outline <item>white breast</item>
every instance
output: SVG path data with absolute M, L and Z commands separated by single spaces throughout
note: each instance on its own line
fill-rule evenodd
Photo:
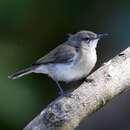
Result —
M 37 69 L 35 72 L 38 73 L 43 73 L 47 74 L 54 79 L 58 80 L 59 81 L 63 81 L 67 82 L 75 80 L 77 80 L 84 77 L 88 75 L 95 65 L 97 58 L 96 54 L 96 50 L 94 49 L 89 49 L 89 51 L 85 48 L 86 49 L 82 49 L 82 50 L 79 54 L 78 53 L 76 57 L 75 55 L 75 59 L 74 62 L 63 64 L 54 64 L 46 65 L 42 65 L 38 68 Z

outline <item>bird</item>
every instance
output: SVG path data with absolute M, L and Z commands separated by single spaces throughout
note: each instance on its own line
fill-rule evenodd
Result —
M 74 81 L 87 77 L 88 75 L 94 67 L 97 61 L 97 57 L 96 50 L 99 39 L 109 34 L 105 33 L 97 34 L 91 31 L 83 30 L 84 31 L 80 31 L 74 34 L 69 35 L 67 41 L 61 44 L 44 56 L 35 62 L 29 67 L 25 69 L 8 76 L 8 78 L 15 79 L 19 78 L 25 75 L 32 73 L 39 73 L 46 74 L 53 79 L 56 83 L 60 91 L 60 94 L 64 96 L 68 96 L 68 92 L 64 91 L 61 86 L 59 82 L 59 81 L 68 82 Z

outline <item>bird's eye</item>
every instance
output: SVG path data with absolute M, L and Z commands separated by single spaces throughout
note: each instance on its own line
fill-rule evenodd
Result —
M 88 37 L 82 39 L 85 41 L 90 41 L 90 38 Z

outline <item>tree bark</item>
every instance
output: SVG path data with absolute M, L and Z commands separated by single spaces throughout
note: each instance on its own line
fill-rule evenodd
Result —
M 129 47 L 124 51 L 122 52 L 112 59 L 107 62 L 101 67 L 96 71 L 88 77 L 93 79 L 93 81 L 91 82 L 86 82 L 84 81 L 78 88 L 73 91 L 71 96 L 69 97 L 65 97 L 61 96 L 51 103 L 34 119 L 22 130 L 74 130 L 84 118 L 86 118 L 102 107 L 108 102 L 112 100 L 115 97 L 119 95 L 130 87 L 130 47 Z

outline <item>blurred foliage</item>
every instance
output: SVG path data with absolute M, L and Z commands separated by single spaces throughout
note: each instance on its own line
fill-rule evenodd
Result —
M 51 79 L 46 76 L 39 74 L 31 74 L 17 80 L 13 81 L 7 78 L 8 75 L 19 70 L 29 66 L 33 62 L 66 40 L 67 40 L 67 33 L 74 33 L 81 30 L 89 30 L 93 31 L 97 33 L 101 33 L 106 32 L 110 34 L 108 38 L 102 39 L 98 48 L 98 63 L 96 67 L 99 67 L 102 63 L 115 55 L 116 53 L 125 48 L 129 45 L 130 39 L 129 34 L 130 36 L 130 1 L 106 1 L 102 0 L 98 1 L 94 0 L 93 1 L 83 0 L 57 0 L 53 1 L 49 0 L 48 1 L 40 0 L 35 1 L 31 0 L 11 0 L 1 0 L 0 3 L 0 60 L 1 58 L 0 67 L 0 128 L 4 130 L 20 130 L 30 121 L 50 102 L 55 99 L 58 95 L 58 89 L 55 84 Z

